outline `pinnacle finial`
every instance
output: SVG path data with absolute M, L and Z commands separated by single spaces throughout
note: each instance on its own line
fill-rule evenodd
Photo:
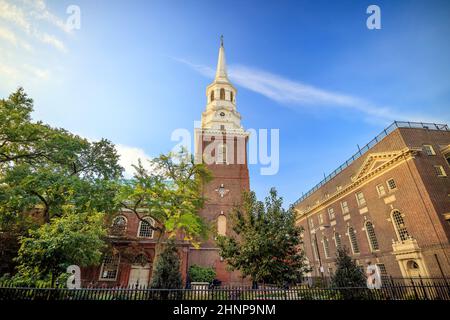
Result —
M 221 43 L 221 47 L 225 46 L 224 45 L 223 40 L 223 35 L 220 36 Z

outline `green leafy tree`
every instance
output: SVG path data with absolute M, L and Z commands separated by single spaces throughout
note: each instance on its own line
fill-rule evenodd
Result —
M 194 158 L 182 149 L 179 153 L 170 153 L 166 155 L 162 155 L 150 161 L 151 170 L 145 169 L 140 161 L 136 166 L 133 179 L 124 182 L 119 193 L 117 202 L 134 213 L 139 220 L 148 215 L 157 222 L 152 228 L 158 232 L 160 240 L 169 237 L 179 237 L 196 245 L 199 241 L 207 236 L 208 226 L 197 212 L 203 207 L 205 199 L 202 194 L 202 186 L 212 178 L 205 165 L 194 163 Z
M 341 295 L 342 293 L 344 299 L 360 299 L 364 298 L 365 289 L 366 285 L 366 278 L 361 269 L 357 266 L 355 262 L 348 254 L 346 248 L 337 248 L 336 267 L 337 265 L 336 271 L 332 279 L 332 286 L 339 288 L 349 287 L 356 288 L 364 288 L 362 289 L 345 289 L 341 290 Z
M 0 265 L 4 269 L 11 269 L 12 265 L 11 257 L 14 253 L 10 250 L 19 247 L 18 239 L 22 236 L 28 236 L 29 230 L 34 230 L 44 223 L 50 223 L 52 218 L 62 216 L 65 207 L 70 207 L 73 214 L 94 211 L 110 213 L 115 211 L 118 204 L 114 202 L 118 187 L 118 182 L 123 170 L 118 163 L 119 157 L 113 144 L 105 139 L 95 142 L 91 142 L 60 128 L 54 128 L 40 122 L 33 122 L 30 115 L 33 110 L 33 101 L 26 94 L 22 87 L 5 99 L 0 100 L 0 234 L 10 242 L 8 254 L 0 256 Z
M 177 289 L 181 288 L 182 284 L 182 280 L 180 270 L 180 259 L 178 253 L 177 247 L 173 239 L 170 239 L 165 245 L 156 262 L 156 265 L 153 274 L 151 284 L 151 288 L 162 289 Z
M 25 237 L 20 240 L 21 245 L 18 254 L 17 258 L 19 274 L 15 277 L 31 284 L 50 275 L 52 287 L 55 281 L 66 269 L 68 265 L 75 264 L 81 266 L 88 266 L 100 263 L 102 254 L 105 244 L 103 239 L 106 235 L 106 231 L 104 227 L 104 214 L 94 212 L 73 214 L 69 209 L 62 217 L 56 217 L 51 220 L 51 223 L 42 225 L 36 230 L 32 230 L 29 236 Z
M 204 267 L 196 265 L 193 265 L 189 267 L 189 273 L 188 271 L 190 281 L 195 282 L 206 282 L 210 283 L 215 279 L 216 275 L 214 268 L 210 267 Z
M 257 200 L 254 192 L 244 194 L 242 205 L 235 210 L 231 216 L 234 234 L 227 236 L 218 236 L 218 243 L 221 255 L 232 269 L 240 270 L 243 276 L 249 276 L 255 284 L 262 282 L 284 285 L 298 282 L 304 273 L 309 271 L 306 265 L 304 253 L 300 248 L 303 229 L 295 224 L 295 213 L 292 207 L 287 210 L 282 207 L 282 198 L 278 197 L 276 190 L 272 188 L 264 203 Z

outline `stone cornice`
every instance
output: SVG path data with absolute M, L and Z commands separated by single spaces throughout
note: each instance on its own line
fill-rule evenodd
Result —
M 373 153 L 369 154 L 351 183 L 347 185 L 327 198 L 314 205 L 309 209 L 301 213 L 299 212 L 296 220 L 299 221 L 323 209 L 331 203 L 344 196 L 353 190 L 360 187 L 389 168 L 393 167 L 394 164 L 403 162 L 411 158 L 421 150 L 420 148 L 406 148 L 397 151 L 378 153 Z M 374 169 L 370 170 L 371 165 L 378 159 L 387 160 Z

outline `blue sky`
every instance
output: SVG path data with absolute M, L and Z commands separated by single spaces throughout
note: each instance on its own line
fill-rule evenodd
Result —
M 276 186 L 287 203 L 291 203 L 337 167 L 357 150 L 356 144 L 364 145 L 393 120 L 411 120 L 450 123 L 450 1 L 66 1 L 0 0 L 0 96 L 4 97 L 21 85 L 35 101 L 34 118 L 71 131 L 92 139 L 107 138 L 117 144 L 126 164 L 139 157 L 151 157 L 172 149 L 171 132 L 178 128 L 192 129 L 205 107 L 205 89 L 211 80 L 209 73 L 216 65 L 220 34 L 224 35 L 230 77 L 238 89 L 237 104 L 245 128 L 280 128 L 280 171 L 274 176 L 261 176 L 258 164 L 250 166 L 251 187 L 262 198 L 271 186 Z M 366 9 L 371 3 L 381 7 L 381 30 L 368 30 L 366 26 Z M 65 23 L 68 16 L 66 10 L 69 5 L 78 5 L 81 11 L 81 29 L 68 30 Z

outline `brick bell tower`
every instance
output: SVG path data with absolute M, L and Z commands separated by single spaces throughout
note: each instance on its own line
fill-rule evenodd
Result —
M 204 242 L 199 249 L 190 248 L 189 265 L 195 264 L 203 266 L 210 266 L 215 268 L 219 280 L 226 284 L 241 283 L 242 279 L 238 272 L 227 271 L 226 264 L 221 258 L 215 242 L 217 234 L 225 235 L 232 233 L 231 222 L 229 216 L 234 206 L 241 204 L 242 191 L 249 191 L 249 176 L 247 162 L 247 144 L 249 133 L 245 131 L 241 125 L 241 117 L 236 108 L 236 89 L 228 79 L 223 41 L 223 37 L 221 37 L 216 75 L 214 80 L 206 89 L 207 104 L 206 109 L 202 114 L 201 128 L 195 129 L 195 153 L 196 161 L 203 161 L 212 173 L 213 179 L 204 187 L 203 194 L 207 200 L 200 214 L 210 225 L 215 227 L 208 241 Z

